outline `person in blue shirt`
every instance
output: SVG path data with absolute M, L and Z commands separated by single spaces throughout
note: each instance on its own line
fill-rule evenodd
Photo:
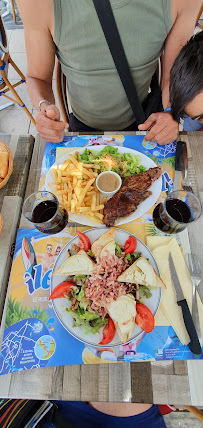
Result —
M 39 428 L 82 428 L 151 428 L 166 428 L 166 424 L 159 408 L 159 406 L 150 404 L 120 403 L 113 403 L 91 402 L 88 403 L 75 401 L 54 401 L 57 407 L 57 411 L 49 421 L 44 420 L 39 424 Z
M 185 131 L 203 131 L 203 30 L 191 38 L 185 46 L 184 45 L 179 54 L 175 60 L 170 73 L 170 99 L 173 116 L 177 121 L 180 117 L 184 119 L 183 127 Z

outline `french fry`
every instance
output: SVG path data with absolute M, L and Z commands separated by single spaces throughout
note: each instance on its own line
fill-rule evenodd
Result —
M 60 168 L 61 171 L 65 171 L 63 170 L 67 169 L 68 165 L 69 167 L 70 161 L 68 158 Z
M 94 216 L 97 217 L 102 220 L 104 216 L 103 214 L 96 212 L 94 212 Z
M 99 211 L 104 209 L 104 205 L 103 204 L 101 205 L 95 206 L 94 211 Z
M 56 190 L 55 192 L 56 196 L 63 195 L 67 192 L 64 190 Z
M 101 169 L 100 168 L 100 166 L 95 164 L 88 164 L 82 163 L 82 167 L 85 168 Z
M 104 205 L 107 199 L 107 197 L 103 197 L 101 201 L 101 205 L 102 203 Z
M 57 190 L 58 186 L 57 184 L 53 183 L 48 183 L 49 187 L 50 187 Z
M 75 187 L 77 183 L 77 177 L 75 176 L 73 176 L 73 186 Z
M 50 183 L 50 186 L 65 208 L 75 214 L 83 214 L 88 216 L 93 221 L 97 223 L 101 223 L 103 218 L 103 211 L 106 198 L 103 198 L 100 203 L 100 194 L 96 186 L 96 178 L 98 175 L 97 171 L 100 167 L 96 164 L 87 164 L 77 161 L 77 152 L 73 155 L 69 153 L 68 158 L 62 165 L 58 164 L 56 168 L 52 168 L 51 171 L 54 179 L 54 183 Z
M 91 214 L 89 214 L 88 217 L 93 221 L 97 223 L 101 223 L 101 221 L 93 215 Z
M 58 171 L 54 168 L 51 168 L 51 172 L 53 176 L 55 181 L 57 182 L 58 177 L 57 172 Z
M 76 200 L 72 199 L 71 202 L 71 211 L 74 215 L 75 214 L 76 202 Z
M 100 193 L 97 193 L 96 196 L 96 205 L 99 205 L 100 203 Z
M 80 207 L 82 203 L 86 193 L 89 189 L 92 184 L 95 180 L 95 178 L 91 179 L 87 182 L 87 183 L 84 189 L 82 190 L 80 198 L 78 202 L 78 206 Z
M 68 203 L 71 204 L 72 194 L 72 190 L 68 192 Z
M 91 211 L 94 211 L 95 210 L 96 202 L 96 193 L 94 193 L 92 194 L 91 207 Z

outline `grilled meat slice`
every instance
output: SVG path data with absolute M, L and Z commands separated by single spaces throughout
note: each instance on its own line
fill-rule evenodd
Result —
M 103 222 L 106 226 L 110 227 L 114 225 L 117 218 L 120 217 L 124 217 L 135 211 L 138 205 L 151 195 L 151 191 L 146 190 L 151 186 L 152 182 L 156 180 L 160 177 L 161 173 L 161 167 L 154 167 L 156 168 L 151 168 L 147 171 L 139 174 L 135 174 L 130 177 L 125 178 L 119 191 L 111 198 L 106 202 L 104 209 L 104 217 Z
M 147 171 L 147 172 L 150 176 L 152 180 L 152 181 L 156 181 L 161 175 L 161 167 L 156 167 L 152 168 L 149 168 Z

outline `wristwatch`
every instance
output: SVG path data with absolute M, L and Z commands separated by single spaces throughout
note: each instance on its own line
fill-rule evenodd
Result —
M 41 111 L 41 105 L 44 103 L 46 103 L 50 105 L 52 104 L 47 100 L 43 99 L 41 100 L 40 101 L 38 106 L 38 110 Z

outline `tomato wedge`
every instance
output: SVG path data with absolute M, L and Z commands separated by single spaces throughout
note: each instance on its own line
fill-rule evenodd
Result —
M 79 241 L 78 246 L 79 248 L 84 250 L 86 252 L 91 249 L 91 243 L 88 237 L 83 233 L 79 231 L 76 232 L 76 233 L 79 237 Z
M 113 340 L 115 333 L 115 328 L 113 320 L 109 317 L 108 322 L 104 327 L 103 330 L 103 336 L 102 341 L 98 344 L 101 345 L 105 345 L 109 343 Z
M 141 327 L 146 333 L 149 333 L 154 329 L 155 321 L 154 317 L 152 313 L 148 307 L 143 304 L 139 303 L 136 304 L 136 309 L 137 313 L 135 319 L 135 323 Z
M 137 246 L 137 241 L 135 237 L 131 235 L 126 241 L 124 245 L 124 250 L 125 254 L 132 253 L 134 252 Z
M 57 286 L 55 288 L 51 294 L 49 298 L 49 300 L 55 299 L 58 298 L 65 297 L 65 296 L 70 290 L 70 289 L 76 285 L 74 282 L 68 281 L 63 281 Z

